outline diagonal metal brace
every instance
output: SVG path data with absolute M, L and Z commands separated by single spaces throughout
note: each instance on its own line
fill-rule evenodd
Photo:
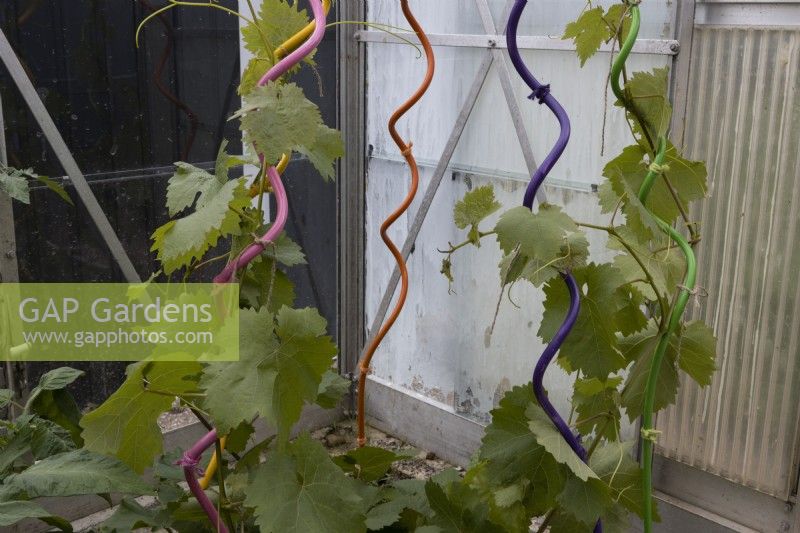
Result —
M 142 281 L 109 221 L 98 202 L 65 142 L 13 49 L 4 32 L 0 31 L 0 56 L 2 60 L 59 161 L 74 186 L 77 193 L 126 280 L 130 283 L 137 283 Z

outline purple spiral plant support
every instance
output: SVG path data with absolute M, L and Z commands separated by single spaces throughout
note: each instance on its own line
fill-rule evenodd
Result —
M 517 45 L 517 32 L 520 19 L 528 0 L 516 0 L 509 17 L 506 34 L 508 51 L 512 62 L 519 75 L 532 91 L 529 98 L 547 106 L 556 117 L 561 128 L 559 137 L 554 147 L 534 173 L 525 192 L 523 205 L 531 210 L 537 192 L 547 176 L 562 154 L 569 140 L 571 130 L 569 118 L 565 110 L 550 92 L 550 86 L 542 84 L 536 79 L 524 63 Z M 543 379 L 547 368 L 576 322 L 580 308 L 580 293 L 575 279 L 570 272 L 563 272 L 561 276 L 568 288 L 570 295 L 570 305 L 567 316 L 555 335 L 542 354 L 537 363 L 533 375 L 533 390 L 538 402 L 570 447 L 584 462 L 588 461 L 587 453 L 580 441 L 580 437 L 572 432 L 567 424 L 549 400 L 543 385 Z M 599 519 L 594 528 L 595 533 L 602 533 L 602 525 Z

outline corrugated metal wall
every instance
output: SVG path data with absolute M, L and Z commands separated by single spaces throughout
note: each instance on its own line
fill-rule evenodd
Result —
M 686 379 L 676 406 L 659 416 L 661 454 L 778 497 L 787 498 L 796 486 L 798 419 L 800 415 L 800 250 L 800 178 L 800 94 L 800 34 L 799 30 L 697 27 L 694 40 L 686 141 L 691 157 L 708 160 L 711 197 L 700 214 L 704 240 L 700 247 L 700 283 L 710 294 L 702 306 L 702 317 L 713 326 L 718 337 L 718 369 L 711 388 L 701 389 Z

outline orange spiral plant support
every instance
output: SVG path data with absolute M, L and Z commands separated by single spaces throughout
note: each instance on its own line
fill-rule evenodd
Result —
M 419 181 L 419 173 L 416 161 L 412 153 L 412 142 L 406 143 L 395 128 L 400 118 L 420 100 L 429 87 L 433 77 L 435 68 L 435 59 L 429 39 L 412 13 L 408 5 L 408 0 L 401 0 L 401 5 L 404 16 L 413 29 L 423 47 L 427 62 L 427 70 L 424 80 L 416 92 L 401 106 L 394 113 L 388 123 L 389 132 L 409 166 L 411 174 L 411 184 L 408 194 L 398 208 L 388 216 L 381 226 L 380 231 L 381 238 L 394 257 L 401 274 L 401 284 L 399 296 L 392 312 L 380 328 L 379 332 L 370 343 L 359 364 L 358 411 L 358 445 L 363 447 L 366 442 L 365 427 L 365 389 L 371 361 L 382 341 L 395 322 L 403 308 L 409 288 L 409 281 L 406 263 L 400 251 L 388 235 L 388 230 L 396 220 L 406 212 L 417 193 Z

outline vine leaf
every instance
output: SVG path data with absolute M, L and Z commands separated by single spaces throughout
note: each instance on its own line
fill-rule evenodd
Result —
M 382 485 L 375 497 L 374 504 L 366 514 L 366 527 L 371 531 L 378 531 L 391 526 L 401 520 L 411 520 L 414 526 L 418 519 L 431 513 L 425 492 L 425 481 L 416 479 L 396 480 L 390 485 Z M 420 532 L 420 527 L 415 530 Z
M 590 526 L 594 524 L 607 508 L 613 504 L 608 486 L 600 478 L 594 477 L 583 480 L 576 477 L 570 477 L 567 481 L 563 490 L 558 497 L 558 501 L 566 512 L 583 524 Z
M 40 377 L 38 385 L 31 391 L 27 404 L 29 406 L 35 402 L 38 396 L 46 391 L 53 391 L 63 389 L 80 377 L 84 375 L 84 372 L 70 367 L 60 367 L 47 372 Z
M 578 479 L 585 482 L 591 478 L 597 478 L 597 476 L 570 447 L 544 411 L 538 405 L 530 404 L 526 409 L 525 414 L 529 420 L 528 425 L 531 431 L 535 436 L 537 443 L 546 449 L 549 454 L 558 462 L 567 466 Z
M 59 517 L 52 516 L 51 513 L 42 507 L 37 503 L 29 501 L 0 501 L 0 526 L 7 527 L 25 519 L 35 518 L 40 520 L 65 532 L 72 532 L 72 527 L 67 521 Z
M 25 204 L 30 204 L 30 181 L 37 181 L 42 184 L 55 193 L 67 203 L 70 205 L 74 205 L 73 201 L 60 184 L 53 180 L 45 176 L 38 175 L 31 169 L 18 169 L 0 165 L 0 193 L 4 193 L 13 199 L 17 200 Z
M 570 371 L 581 370 L 586 377 L 597 377 L 603 380 L 610 374 L 627 366 L 628 362 L 620 351 L 617 332 L 630 326 L 631 315 L 642 314 L 637 301 L 629 299 L 629 294 L 620 287 L 626 282 L 621 272 L 611 264 L 598 265 L 591 263 L 585 267 L 572 272 L 582 293 L 580 311 L 575 325 L 560 349 L 559 363 Z M 544 315 L 538 334 L 546 343 L 551 340 L 562 323 L 569 309 L 569 293 L 559 280 L 553 280 L 544 287 L 546 297 Z
M 585 10 L 577 20 L 570 23 L 566 27 L 562 39 L 573 39 L 580 62 L 581 66 L 598 51 L 602 43 L 609 39 L 613 34 L 611 30 L 605 22 L 604 17 L 604 11 L 602 7 L 596 7 L 592 9 Z
M 270 454 L 265 462 L 255 470 L 245 504 L 255 509 L 256 523 L 266 532 L 337 533 L 354 533 L 366 531 L 364 511 L 366 506 L 360 489 L 355 481 L 347 476 L 333 462 L 322 445 L 304 434 L 289 444 L 287 451 L 276 451 Z
M 496 408 L 492 412 L 492 421 L 486 429 L 478 455 L 479 460 L 486 464 L 484 477 L 492 491 L 515 485 L 524 479 L 526 498 L 532 514 L 543 514 L 555 501 L 556 495 L 562 490 L 565 479 L 564 469 L 537 440 L 529 425 L 530 420 L 525 412 L 535 401 L 531 385 L 515 387 L 505 395 Z
M 480 243 L 480 237 L 478 227 L 483 220 L 501 208 L 501 204 L 496 200 L 493 188 L 490 184 L 476 188 L 466 193 L 462 199 L 455 204 L 453 214 L 455 225 L 460 229 L 465 229 L 470 228 L 469 236 L 472 243 L 479 247 Z
M 671 337 L 662 362 L 656 394 L 654 409 L 658 411 L 674 403 L 679 383 L 677 369 L 678 365 L 701 386 L 709 385 L 715 369 L 716 340 L 712 330 L 701 321 L 694 321 L 682 326 L 679 332 Z M 631 421 L 641 415 L 641 408 L 647 378 L 659 336 L 655 325 L 652 321 L 646 330 L 635 335 L 622 339 L 621 343 L 627 359 L 635 362 L 629 373 L 622 402 Z
M 296 297 L 293 283 L 283 271 L 275 269 L 273 277 L 274 260 L 262 258 L 251 263 L 240 279 L 240 306 L 258 311 L 266 306 L 269 312 L 275 313 L 284 306 L 292 307 Z
M 323 124 L 318 124 L 313 144 L 302 144 L 297 146 L 296 150 L 307 157 L 311 163 L 318 171 L 325 181 L 333 180 L 335 176 L 335 169 L 334 165 L 335 161 L 344 156 L 344 145 L 339 131 L 331 128 Z
M 621 340 L 620 344 L 626 359 L 634 362 L 629 372 L 624 392 L 620 401 L 625 408 L 630 421 L 635 421 L 642 413 L 642 408 L 647 380 L 651 369 L 659 337 L 655 323 L 651 322 L 648 328 L 641 332 L 625 338 Z M 674 403 L 679 383 L 676 365 L 676 359 L 674 351 L 667 349 L 659 371 L 654 404 L 654 413 Z
M 625 215 L 627 225 L 638 239 L 646 242 L 662 234 L 661 230 L 650 212 L 638 198 L 639 185 L 648 171 L 642 160 L 642 151 L 636 147 L 627 147 L 620 155 L 607 163 L 603 170 L 603 176 L 608 179 L 599 186 L 599 196 L 602 213 L 610 213 L 616 209 L 617 205 L 621 202 L 621 210 Z M 674 201 L 670 198 L 669 202 L 674 205 Z
M 588 241 L 573 220 L 558 207 L 550 204 L 541 204 L 536 214 L 521 205 L 502 214 L 495 228 L 500 246 L 506 255 L 501 264 L 501 273 L 503 284 L 508 284 L 520 278 L 527 279 L 538 286 L 556 276 L 560 270 L 572 269 L 583 265 L 588 255 Z
M 618 440 L 620 433 L 620 418 L 618 386 L 622 383 L 623 378 L 614 376 L 602 381 L 597 378 L 577 379 L 574 386 L 573 402 L 578 420 L 575 426 L 581 434 L 586 435 L 596 433 L 596 437 L 604 437 L 610 440 Z
M 628 511 L 635 513 L 641 517 L 643 516 L 643 494 L 641 488 L 641 482 L 642 470 L 631 454 L 634 442 L 606 442 L 598 447 L 590 459 L 590 464 L 593 469 L 607 485 L 610 489 L 613 500 L 621 505 Z M 656 512 L 655 521 L 660 521 Z M 655 503 L 652 508 L 656 509 Z
M 98 526 L 98 530 L 103 533 L 112 532 L 119 532 L 119 533 L 137 530 L 141 528 L 167 528 L 171 523 L 167 510 L 162 507 L 158 506 L 154 508 L 146 508 L 139 504 L 135 499 L 127 498 L 123 498 L 112 515 Z
M 30 204 L 30 194 L 29 190 L 28 177 L 33 175 L 32 169 L 24 170 L 20 170 L 8 167 L 9 168 L 0 168 L 0 190 L 12 198 L 26 204 Z
M 246 48 L 254 56 L 246 67 L 239 90 L 239 95 L 247 95 L 257 84 L 259 80 L 276 62 L 272 51 L 303 28 L 308 22 L 307 11 L 298 9 L 298 2 L 289 3 L 284 0 L 263 0 L 255 23 L 249 23 L 242 28 L 242 38 Z M 313 65 L 313 54 L 304 59 L 305 63 Z M 296 72 L 299 67 L 293 67 L 289 73 Z
M 216 245 L 220 238 L 238 234 L 240 227 L 240 211 L 251 204 L 246 187 L 246 178 L 240 178 L 222 183 L 219 179 L 205 184 L 210 187 L 205 191 L 201 191 L 195 211 L 186 217 L 170 221 L 156 230 L 152 235 L 153 243 L 151 250 L 156 252 L 165 274 L 169 274 L 202 257 L 211 248 Z
M 331 409 L 337 406 L 343 397 L 350 391 L 351 383 L 348 379 L 342 376 L 336 371 L 329 369 L 324 374 L 320 383 L 318 395 L 315 401 L 316 404 L 325 409 Z
M 299 418 L 304 402 L 312 403 L 317 399 L 323 375 L 330 367 L 337 348 L 326 334 L 326 322 L 315 309 L 309 308 L 299 310 L 282 307 L 274 321 L 272 315 L 266 312 L 244 311 L 240 312 L 240 361 L 235 365 L 214 362 L 207 367 L 201 380 L 201 386 L 207 393 L 205 407 L 212 414 L 221 433 L 226 433 L 243 421 L 248 421 L 261 414 L 277 428 L 280 442 L 286 443 L 290 429 Z
M 682 329 L 680 336 L 672 339 L 671 345 L 678 353 L 678 363 L 680 368 L 702 387 L 709 386 L 716 368 L 715 360 L 716 354 L 716 339 L 712 329 L 701 321 L 693 321 L 686 324 Z
M 87 449 L 95 452 L 114 455 L 130 466 L 138 474 L 152 465 L 153 458 L 161 454 L 163 447 L 163 437 L 156 417 L 169 410 L 174 398 L 162 392 L 179 396 L 197 390 L 196 376 L 202 368 L 198 362 L 149 362 L 129 366 L 126 380 L 118 390 L 99 407 L 85 415 L 80 423 L 84 429 L 82 435 Z
M 336 457 L 332 460 L 345 472 L 352 475 L 355 479 L 359 479 L 367 483 L 376 481 L 384 477 L 395 462 L 413 456 L 409 453 L 397 454 L 391 451 L 376 447 L 361 447 L 350 451 L 347 453 Z
M 624 89 L 645 122 L 645 127 L 653 140 L 659 137 L 664 137 L 668 132 L 672 115 L 672 109 L 668 97 L 668 89 L 669 67 L 654 68 L 651 72 L 635 72 L 626 83 Z M 634 134 L 640 141 L 643 136 L 643 132 L 637 121 L 633 120 L 634 125 Z M 617 101 L 616 105 L 624 108 L 623 102 Z M 633 117 L 630 112 L 626 111 L 632 120 Z
M 170 217 L 176 216 L 185 209 L 193 206 L 197 200 L 196 208 L 200 209 L 209 203 L 219 191 L 228 181 L 228 174 L 231 168 L 243 165 L 245 161 L 240 158 L 226 153 L 227 141 L 223 141 L 219 149 L 215 166 L 215 174 L 211 174 L 205 170 L 184 162 L 175 162 L 176 172 L 168 181 L 166 203 Z
M 301 88 L 293 83 L 278 84 L 271 83 L 264 86 L 255 88 L 244 100 L 243 106 L 232 118 L 241 118 L 241 128 L 247 137 L 247 141 L 255 144 L 259 152 L 263 153 L 265 160 L 269 162 L 278 161 L 282 154 L 289 154 L 293 151 L 298 151 L 306 155 L 325 179 L 332 177 L 334 172 L 333 163 L 344 152 L 339 133 L 329 129 L 323 124 L 319 108 L 305 97 Z
M 682 280 L 685 264 L 682 254 L 671 248 L 653 252 L 647 241 L 640 240 L 638 235 L 627 226 L 619 226 L 615 228 L 619 237 L 629 245 L 651 274 L 654 283 L 661 295 L 671 294 Z M 612 237 L 608 244 L 609 248 L 624 252 L 614 257 L 614 265 L 622 274 L 626 284 L 634 288 L 647 299 L 653 301 L 657 301 L 657 296 L 650 284 L 645 281 L 645 274 L 638 262 L 616 238 Z M 658 248 L 666 247 L 670 241 L 665 238 L 655 241 Z M 641 324 L 637 331 L 645 326 Z
M 24 415 L 17 419 L 17 423 L 26 426 L 22 433 L 28 440 L 34 459 L 39 460 L 61 453 L 70 451 L 75 449 L 75 445 L 68 431 L 55 423 L 41 418 L 29 415 Z
M 58 497 L 91 494 L 100 494 L 117 492 L 131 494 L 150 494 L 153 490 L 122 462 L 117 459 L 81 449 L 55 455 L 39 461 L 20 473 L 8 475 L 3 483 L 26 493 L 30 498 L 45 497 Z
M 432 479 L 426 483 L 425 489 L 431 509 L 435 513 L 430 521 L 432 526 L 437 526 L 442 533 L 457 533 L 469 531 L 477 531 L 489 533 L 501 533 L 506 531 L 491 520 L 489 503 L 477 490 L 459 481 L 441 484 Z

